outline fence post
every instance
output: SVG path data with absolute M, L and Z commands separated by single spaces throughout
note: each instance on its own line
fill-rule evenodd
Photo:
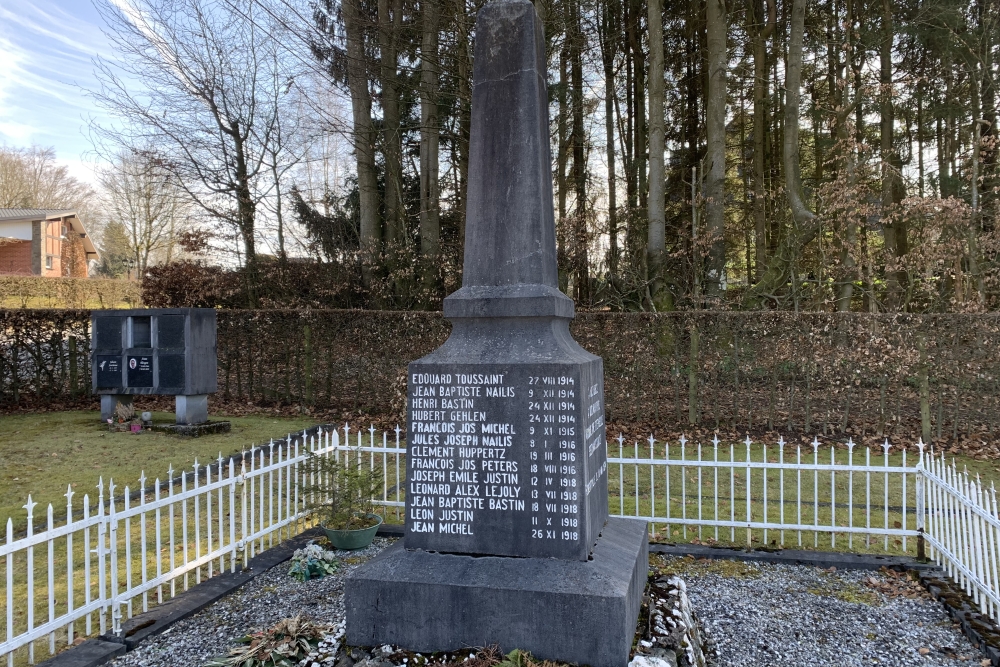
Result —
M 230 557 L 230 571 L 235 574 L 236 570 L 236 563 L 240 550 L 240 544 L 236 538 L 236 485 L 242 481 L 235 474 L 235 467 L 233 458 L 231 457 L 228 463 L 229 489 L 229 545 L 231 550 Z
M 920 457 L 916 468 L 915 481 L 916 505 L 916 529 L 918 533 L 917 540 L 917 558 L 922 561 L 926 561 L 926 556 L 924 535 L 925 527 L 925 486 L 926 482 L 924 464 L 924 444 L 921 439 L 917 445 L 920 451 Z

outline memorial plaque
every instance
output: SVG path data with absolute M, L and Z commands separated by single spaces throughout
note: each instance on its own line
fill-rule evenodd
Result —
M 97 349 L 108 350 L 120 349 L 123 347 L 122 330 L 123 318 L 119 317 L 96 317 L 94 326 L 95 336 L 95 345 Z
M 121 386 L 123 379 L 121 357 L 117 355 L 97 355 L 95 359 L 97 384 L 97 388 L 115 388 Z
M 583 365 L 435 365 L 432 371 L 422 372 L 418 363 L 411 366 L 408 424 L 407 547 L 438 551 L 586 559 L 607 512 L 606 486 L 597 483 L 606 477 L 606 452 L 600 360 Z
M 161 349 L 179 349 L 184 348 L 185 342 L 185 334 L 184 316 L 178 315 L 164 315 L 157 318 L 158 347 Z
M 159 354 L 159 381 L 158 386 L 166 388 L 172 388 L 183 389 L 185 382 L 185 359 L 183 354 Z
M 153 366 L 152 361 L 153 357 L 148 355 L 137 356 L 133 355 L 126 356 L 127 372 L 127 386 L 132 387 L 153 387 Z

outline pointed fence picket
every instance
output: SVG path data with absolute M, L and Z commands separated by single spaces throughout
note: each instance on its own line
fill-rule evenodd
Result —
M 207 464 L 196 463 L 178 474 L 170 468 L 165 480 L 140 477 L 138 488 L 125 487 L 119 496 L 114 481 L 98 483 L 96 503 L 85 493 L 80 509 L 75 508 L 72 487 L 66 491 L 66 519 L 58 524 L 53 506 L 46 507 L 44 526 L 37 526 L 36 503 L 28 497 L 24 534 L 15 534 L 13 518 L 6 523 L 6 539 L 0 546 L 0 584 L 6 605 L 0 655 L 10 667 L 35 662 L 37 643 L 51 654 L 82 637 L 121 629 L 122 621 L 218 573 L 235 571 L 251 557 L 314 524 L 307 508 L 318 479 L 305 463 L 309 453 L 382 470 L 383 484 L 375 503 L 401 523 L 404 505 L 406 465 L 402 430 L 377 434 L 375 428 L 353 432 L 346 424 L 340 431 L 322 428 Z M 683 438 L 672 444 L 652 439 L 628 445 L 620 435 L 608 457 L 609 506 L 613 514 L 644 519 L 672 538 L 763 546 L 817 547 L 866 552 L 925 554 L 945 569 L 986 614 L 1000 621 L 1000 522 L 995 491 L 917 444 L 913 450 L 891 455 L 888 441 L 877 451 L 859 450 L 851 440 L 841 447 L 791 447 L 782 440 L 773 445 L 752 442 L 693 444 Z

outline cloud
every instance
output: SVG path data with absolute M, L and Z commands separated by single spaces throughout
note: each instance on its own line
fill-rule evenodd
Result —
M 32 143 L 54 147 L 60 158 L 79 161 L 92 148 L 86 136 L 87 117 L 92 116 L 104 123 L 105 115 L 84 93 L 97 86 L 92 63 L 94 57 L 114 58 L 114 54 L 99 24 L 99 17 L 88 2 L 70 0 L 4 0 L 0 10 L 0 109 L 0 143 L 24 146 Z

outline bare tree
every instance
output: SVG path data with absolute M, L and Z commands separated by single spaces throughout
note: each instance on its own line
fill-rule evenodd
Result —
M 116 146 L 152 146 L 162 158 L 164 166 L 199 207 L 238 232 L 247 279 L 249 305 L 256 304 L 256 263 L 257 207 L 273 186 L 269 163 L 278 124 L 280 95 L 273 89 L 282 84 L 280 45 L 262 17 L 256 16 L 253 2 L 240 11 L 206 0 L 100 0 L 98 7 L 118 56 L 114 61 L 99 59 L 96 63 L 100 88 L 93 93 L 97 103 L 123 120 L 123 128 L 95 127 L 98 138 Z M 145 82 L 141 90 L 131 88 L 127 82 L 137 80 Z
M 191 203 L 174 176 L 153 153 L 145 151 L 122 151 L 113 163 L 100 169 L 98 177 L 102 190 L 101 206 L 105 223 L 124 233 L 125 250 L 133 261 L 140 276 L 150 264 L 170 261 L 176 253 L 176 238 L 187 226 Z
M 68 168 L 57 164 L 54 149 L 35 146 L 27 149 L 0 146 L 0 208 L 71 208 L 80 210 L 81 216 L 89 212 L 95 194 L 90 186 L 69 175 Z

